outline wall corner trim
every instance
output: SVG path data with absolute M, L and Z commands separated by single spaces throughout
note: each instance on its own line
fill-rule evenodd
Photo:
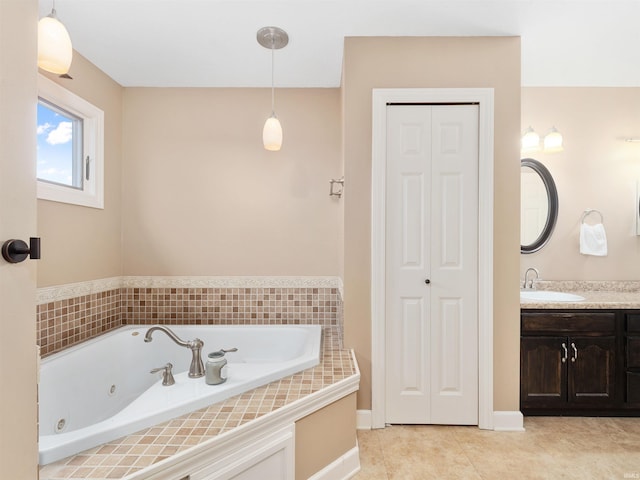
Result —
M 359 448 L 356 443 L 356 446 L 312 476 L 307 480 L 346 480 L 353 477 L 353 476 L 360 471 Z
M 525 431 L 523 414 L 519 411 L 493 411 L 493 421 L 494 431 L 504 431 L 523 432 Z
M 372 429 L 372 414 L 371 410 L 356 410 L 356 428 L 359 430 L 368 430 Z

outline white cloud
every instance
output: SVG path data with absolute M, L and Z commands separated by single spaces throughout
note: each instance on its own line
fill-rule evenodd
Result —
M 47 132 L 52 126 L 52 125 L 47 122 L 46 124 L 40 125 L 37 126 L 37 134 L 40 135 Z
M 71 141 L 72 137 L 72 122 L 60 122 L 57 127 L 49 132 L 46 140 L 48 144 L 52 145 L 63 144 Z

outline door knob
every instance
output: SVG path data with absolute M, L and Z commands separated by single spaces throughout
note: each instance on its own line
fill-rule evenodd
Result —
M 2 247 L 2 255 L 5 260 L 10 263 L 18 263 L 24 261 L 28 256 L 32 259 L 40 259 L 40 255 L 41 251 L 40 246 L 40 237 L 31 237 L 30 240 L 29 245 L 21 240 L 12 239 L 5 241 Z
M 430 279 L 425 279 L 425 284 L 430 284 L 431 283 Z

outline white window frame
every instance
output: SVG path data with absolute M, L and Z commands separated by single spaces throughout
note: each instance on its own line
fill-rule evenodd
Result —
M 67 186 L 39 180 L 37 182 L 37 195 L 38 199 L 78 205 L 100 209 L 104 209 L 104 112 L 90 103 L 40 74 L 38 74 L 38 97 L 58 107 L 75 115 L 83 120 L 83 150 L 82 155 L 83 173 L 85 177 L 86 160 L 88 156 L 90 172 L 89 179 L 84 179 L 82 189 Z

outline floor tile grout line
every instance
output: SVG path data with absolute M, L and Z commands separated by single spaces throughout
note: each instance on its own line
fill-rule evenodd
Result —
M 381 434 L 385 429 L 376 429 L 374 430 L 378 447 L 381 453 L 382 459 L 382 463 L 384 467 L 384 474 L 386 480 L 390 480 L 389 476 L 388 467 L 385 450 L 384 447 L 384 443 L 381 438 Z
M 473 469 L 476 473 L 477 477 L 481 480 L 493 480 L 491 479 L 486 479 L 482 474 L 475 463 L 473 461 L 468 455 L 466 446 L 460 441 L 459 436 L 457 431 L 454 431 L 453 437 L 455 441 L 458 445 L 464 456 Z

